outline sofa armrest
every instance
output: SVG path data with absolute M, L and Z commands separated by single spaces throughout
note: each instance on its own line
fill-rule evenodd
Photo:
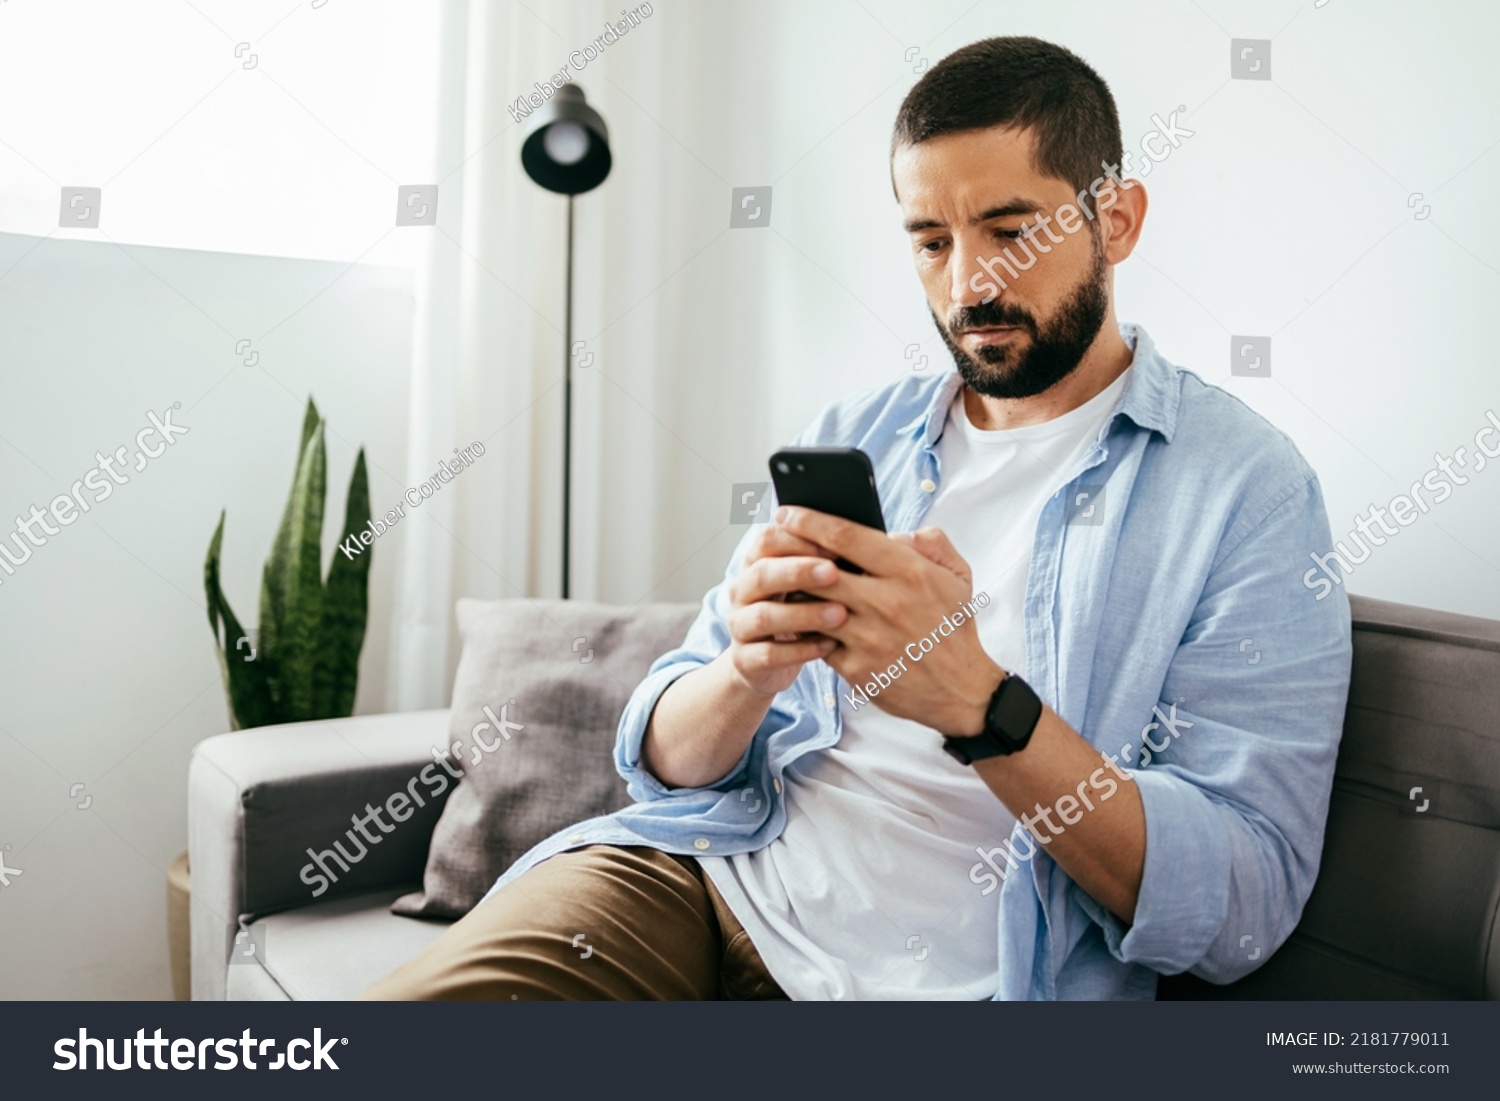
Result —
M 257 728 L 208 738 L 195 748 L 189 771 L 189 850 L 192 896 L 192 974 L 195 999 L 224 999 L 229 956 L 240 921 L 386 885 L 421 882 L 432 831 L 454 780 L 445 786 L 414 781 L 427 765 L 447 779 L 433 756 L 448 743 L 449 710 L 376 715 Z M 389 833 L 367 817 L 366 805 L 381 808 L 397 793 L 403 794 L 391 811 L 380 811 Z M 360 816 L 373 842 L 354 827 L 350 816 Z

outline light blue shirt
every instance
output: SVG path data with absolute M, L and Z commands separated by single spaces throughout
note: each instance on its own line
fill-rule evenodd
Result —
M 1309 553 L 1330 549 L 1331 537 L 1318 479 L 1289 439 L 1234 397 L 1161 358 L 1142 329 L 1126 324 L 1120 331 L 1135 353 L 1126 386 L 1094 445 L 1041 512 L 1026 590 L 1026 677 L 1040 697 L 1102 754 L 1112 754 L 1138 785 L 1146 820 L 1146 854 L 1134 921 L 1129 927 L 1090 898 L 1040 846 L 999 883 L 999 1000 L 1154 998 L 1158 974 L 1187 971 L 1218 984 L 1241 978 L 1269 957 L 1295 927 L 1317 874 L 1353 654 L 1349 610 L 1342 587 L 1322 601 L 1301 581 Z M 752 527 L 680 647 L 660 657 L 630 699 L 618 728 L 614 760 L 636 802 L 618 812 L 579 823 L 541 842 L 505 872 L 490 893 L 545 857 L 590 843 L 646 845 L 678 854 L 732 855 L 766 846 L 786 824 L 781 777 L 792 761 L 840 740 L 839 695 L 851 689 L 825 662 L 812 662 L 776 700 L 737 765 L 713 786 L 668 789 L 641 765 L 642 742 L 656 700 L 675 679 L 711 661 L 729 646 L 727 584 L 740 568 Z M 941 484 L 937 445 L 962 379 L 951 370 L 912 376 L 834 403 L 795 441 L 802 446 L 857 446 L 874 462 L 888 531 L 914 531 Z

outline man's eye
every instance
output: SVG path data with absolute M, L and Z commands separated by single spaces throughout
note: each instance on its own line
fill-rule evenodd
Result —
M 1022 235 L 1023 229 L 1016 229 L 1014 230 L 996 230 L 996 236 L 1010 240 L 1018 240 Z
M 944 246 L 945 242 L 941 240 L 934 240 L 922 243 L 921 247 L 922 252 L 935 253 Z

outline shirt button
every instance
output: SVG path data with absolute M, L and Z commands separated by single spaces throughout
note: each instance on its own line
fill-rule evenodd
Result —
M 835 708 L 837 704 L 837 697 L 831 692 L 825 694 L 824 699 L 824 705 L 830 708 Z
M 920 488 L 926 493 L 931 493 L 935 492 L 937 487 L 935 482 L 930 479 L 923 479 L 920 483 Z
M 711 844 L 709 840 L 705 838 L 698 838 L 693 843 L 695 848 L 701 851 L 709 849 Z
M 587 839 L 582 835 L 575 834 L 567 840 L 570 843 L 581 843 Z
M 773 778 L 773 786 L 776 793 L 780 794 L 782 791 L 782 784 L 780 778 Z

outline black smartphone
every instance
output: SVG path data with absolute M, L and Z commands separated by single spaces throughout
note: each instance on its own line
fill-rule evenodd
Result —
M 868 456 L 856 447 L 816 447 L 812 448 L 788 448 L 777 451 L 770 459 L 770 467 L 778 504 L 805 507 L 837 516 L 885 532 L 885 527 L 872 464 Z M 863 573 L 859 567 L 843 559 L 836 559 L 836 565 L 850 572 Z

